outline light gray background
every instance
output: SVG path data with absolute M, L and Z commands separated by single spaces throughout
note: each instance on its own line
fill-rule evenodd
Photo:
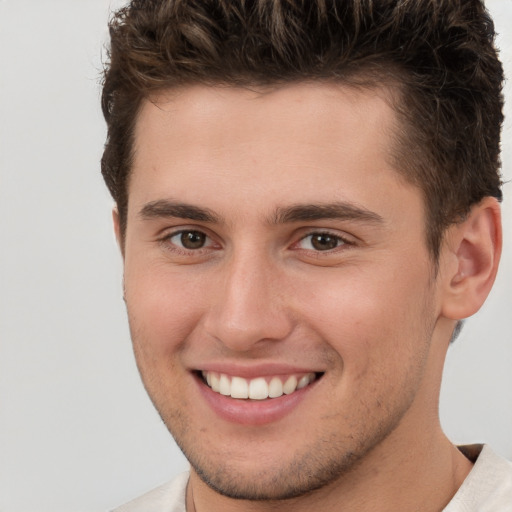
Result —
M 105 132 L 99 106 L 99 75 L 102 46 L 107 38 L 106 23 L 110 6 L 120 5 L 122 1 L 96 0 L 0 0 L 0 512 L 69 512 L 106 510 L 164 481 L 185 468 L 186 463 L 157 416 L 143 390 L 133 361 L 121 293 L 121 263 L 111 230 L 110 212 L 112 204 L 100 177 L 99 164 Z M 504 187 L 505 252 L 498 282 L 484 309 L 468 323 L 449 355 L 442 394 L 441 413 L 444 427 L 455 442 L 487 441 L 504 456 L 512 458 L 512 183 Z M 499 41 L 508 76 L 512 76 L 512 0 L 496 0 L 487 2 L 501 34 Z M 504 178 L 512 179 L 511 109 L 509 100 L 507 124 L 504 131 Z M 507 95 L 512 98 L 511 84 L 507 83 Z

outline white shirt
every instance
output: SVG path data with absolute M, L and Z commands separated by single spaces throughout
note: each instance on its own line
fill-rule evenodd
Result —
M 486 445 L 472 445 L 459 448 L 466 456 L 475 462 L 472 469 L 455 495 L 442 512 L 512 512 L 512 463 L 497 455 Z M 171 481 L 112 511 L 113 512 L 186 512 L 186 488 L 188 480 L 188 471 L 179 475 Z
M 453 498 L 442 512 L 512 512 L 512 462 L 496 455 L 489 446 L 473 445 L 459 448 L 468 458 L 474 461 L 474 466 Z

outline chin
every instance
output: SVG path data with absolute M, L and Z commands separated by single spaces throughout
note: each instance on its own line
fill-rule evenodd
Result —
M 380 429 L 374 438 L 366 438 L 366 443 L 357 448 L 353 446 L 354 440 L 347 439 L 343 442 L 323 438 L 291 454 L 278 453 L 276 449 L 273 455 L 263 459 L 259 451 L 247 449 L 242 457 L 234 455 L 227 449 L 216 453 L 205 453 L 203 445 L 174 437 L 191 465 L 193 470 L 203 482 L 216 492 L 227 497 L 240 500 L 261 501 L 275 501 L 288 500 L 304 496 L 326 487 L 342 479 L 358 466 L 361 460 L 393 430 L 393 426 L 389 425 L 387 429 Z M 258 453 L 258 460 L 251 459 L 251 453 Z

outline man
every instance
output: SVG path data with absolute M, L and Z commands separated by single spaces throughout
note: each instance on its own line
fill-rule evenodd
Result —
M 113 219 L 124 262 L 124 290 L 134 350 L 143 382 L 160 415 L 191 464 L 190 473 L 118 509 L 122 511 L 349 511 L 512 511 L 512 465 L 482 446 L 454 447 L 442 432 L 437 414 L 445 351 L 464 319 L 479 310 L 494 282 L 501 250 L 499 152 L 503 73 L 493 45 L 493 27 L 482 3 L 476 0 L 364 0 L 268 1 L 135 0 L 112 18 L 110 54 L 103 91 L 103 107 L 109 131 L 101 169 L 117 206 Z

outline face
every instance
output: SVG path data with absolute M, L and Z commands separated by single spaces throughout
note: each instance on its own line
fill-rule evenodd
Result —
M 431 347 L 438 334 L 439 294 L 425 242 L 425 218 L 420 191 L 403 181 L 390 164 L 394 116 L 383 91 L 359 92 L 339 86 L 322 84 L 295 84 L 269 91 L 197 86 L 164 94 L 144 104 L 136 126 L 134 170 L 130 180 L 127 228 L 124 244 L 125 295 L 136 358 L 145 386 L 162 418 L 202 480 L 225 495 L 247 498 L 285 498 L 299 495 L 342 478 L 377 452 L 390 455 L 426 427 L 434 415 L 437 380 Z

